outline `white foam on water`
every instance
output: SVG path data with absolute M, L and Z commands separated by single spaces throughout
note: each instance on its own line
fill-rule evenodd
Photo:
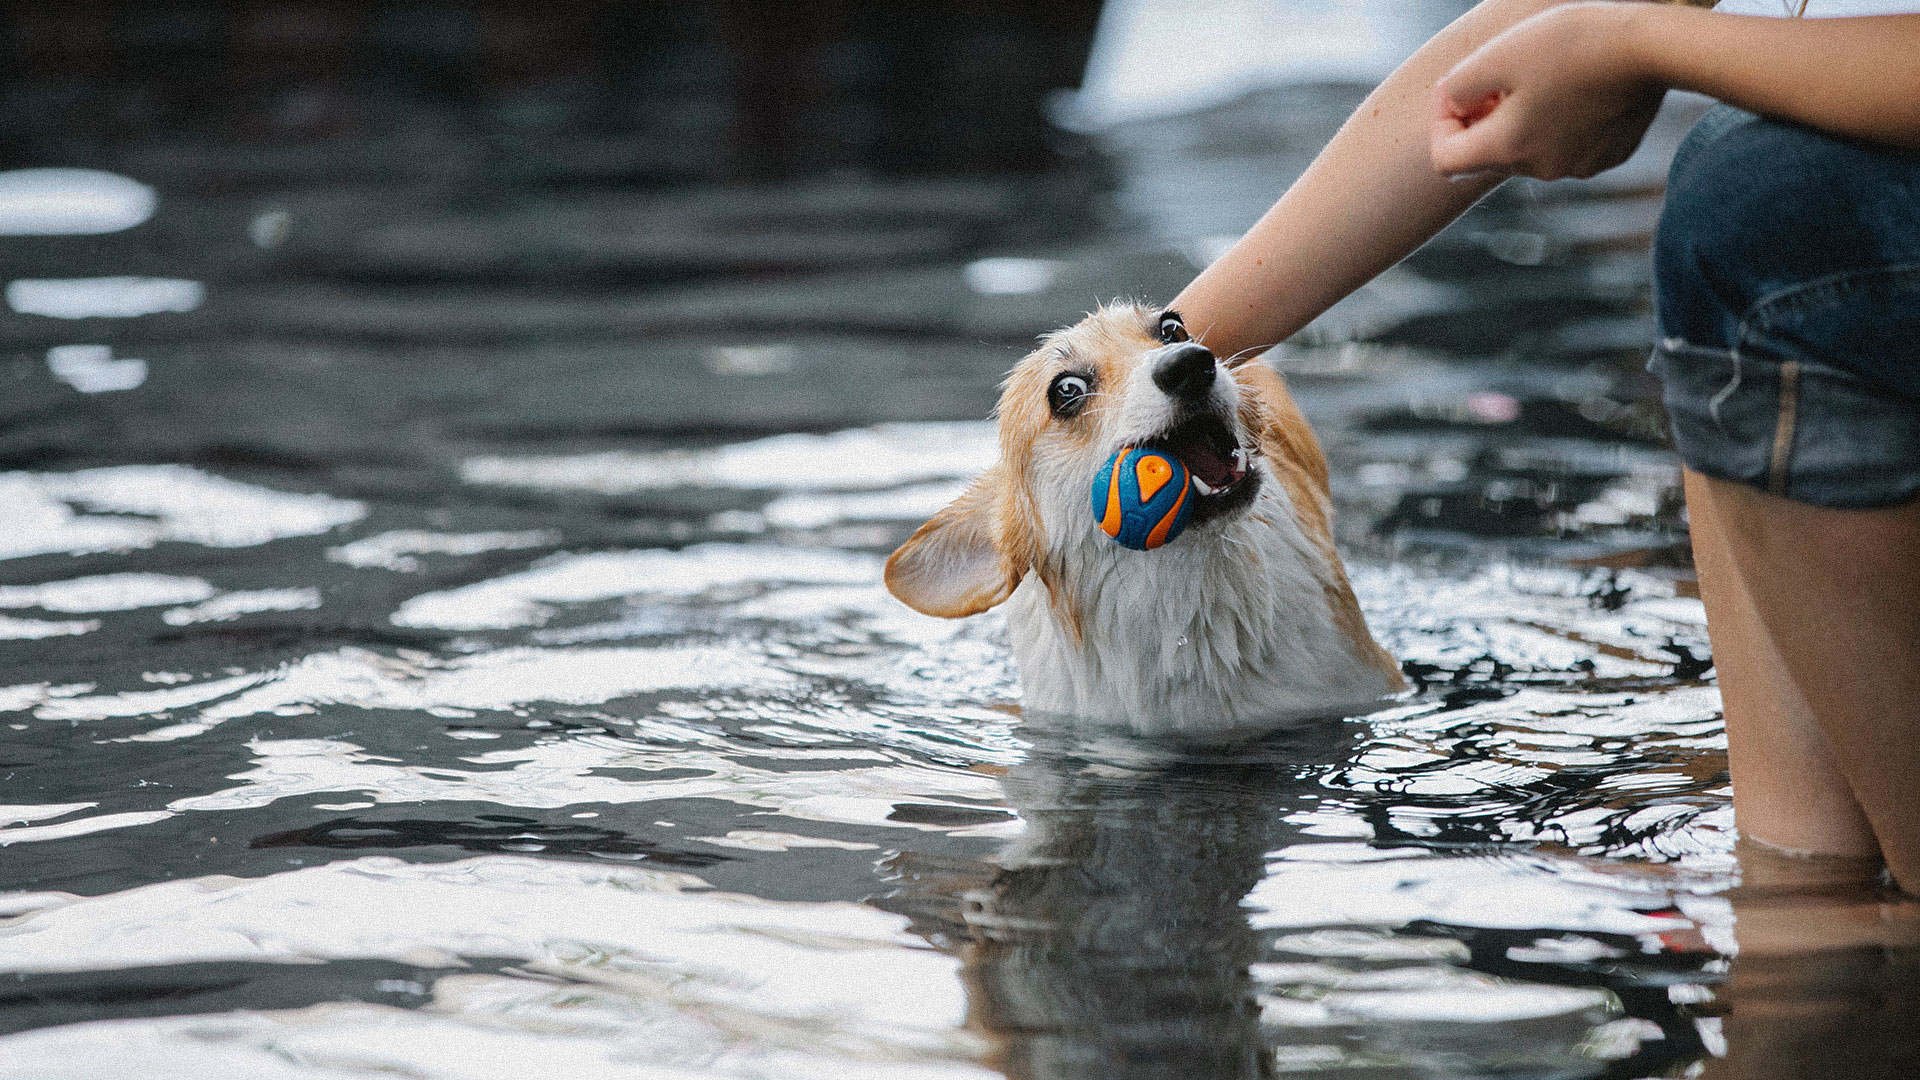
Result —
M 152 690 L 72 696 L 39 702 L 34 714 L 45 721 L 97 721 L 168 713 L 243 693 L 203 708 L 195 722 L 164 728 L 168 738 L 181 738 L 238 717 L 314 709 L 315 705 L 347 705 L 364 709 L 511 709 L 533 701 L 586 705 L 667 688 L 751 688 L 765 692 L 793 689 L 798 680 L 741 651 L 716 648 L 604 648 L 600 650 L 502 650 L 445 661 L 409 661 L 354 648 L 306 656 L 277 670 Z
M 968 478 L 986 470 L 997 458 L 997 441 L 992 423 L 970 421 L 884 424 L 823 435 L 803 434 L 783 435 L 696 451 L 674 450 L 647 453 L 622 451 L 567 455 L 474 457 L 462 462 L 461 477 L 469 483 L 586 491 L 612 495 L 680 487 L 805 490 L 871 490 L 930 480 Z
M 0 687 L 0 713 L 25 710 L 46 700 L 49 683 L 35 683 Z
M 175 816 L 171 810 L 137 811 L 93 816 L 50 825 L 8 828 L 0 829 L 0 848 L 23 842 L 40 842 L 63 839 L 100 832 L 149 824 Z
M 1627 571 L 1615 580 L 1631 588 L 1631 599 L 1615 611 L 1598 610 L 1589 596 L 1596 586 L 1594 575 L 1570 569 L 1498 567 L 1465 579 L 1438 578 L 1403 567 L 1386 568 L 1357 564 L 1351 568 L 1354 588 L 1382 645 L 1398 658 L 1455 667 L 1489 654 L 1519 668 L 1570 671 L 1577 664 L 1590 663 L 1595 678 L 1653 677 L 1670 673 L 1676 656 L 1657 647 L 1668 640 L 1697 643 L 1705 653 L 1704 610 L 1699 601 L 1672 596 L 1672 584 Z
M 759 1026 L 756 1018 L 715 1008 L 710 1015 L 661 1016 L 646 997 L 635 1000 L 626 990 L 599 991 L 492 976 L 463 975 L 440 978 L 433 993 L 449 1007 L 417 1010 L 358 1003 L 329 1003 L 296 1010 L 95 1022 L 27 1032 L 0 1041 L 10 1058 L 0 1062 L 2 1080 L 205 1080 L 209 1077 L 286 1080 L 406 1077 L 418 1080 L 529 1080 L 552 1077 L 589 1077 L 607 1080 L 994 1080 L 1004 1075 L 975 1065 L 911 1059 L 883 1048 L 850 1047 L 835 1032 L 810 1024 L 800 1030 L 824 1040 L 810 1045 L 785 1046 L 768 1037 L 785 1024 L 767 1022 L 762 1030 L 737 1031 L 728 1023 Z M 870 1052 L 875 1061 L 852 1057 Z
M 740 650 L 712 647 L 541 649 L 520 647 L 446 661 L 409 661 L 354 648 L 309 656 L 276 670 L 155 690 L 72 696 L 44 701 L 34 709 L 40 719 L 80 722 L 163 714 L 211 702 L 193 719 L 135 737 L 139 741 L 166 741 L 198 734 L 225 720 L 262 714 L 310 712 L 318 706 L 419 710 L 449 709 L 503 711 L 528 703 L 597 704 L 623 696 L 667 689 L 749 689 L 768 693 L 795 688 L 797 679 Z
M 322 601 L 319 589 L 310 587 L 239 591 L 227 593 L 191 607 L 174 608 L 162 613 L 162 620 L 170 626 L 183 626 L 209 622 L 230 621 L 249 614 L 319 609 Z
M 57 345 L 49 349 L 46 356 L 47 367 L 54 378 L 83 393 L 121 392 L 135 389 L 144 384 L 148 375 L 148 365 L 143 359 L 115 358 L 109 345 Z
M 88 683 L 54 685 L 50 683 L 42 682 L 0 687 L 0 713 L 25 711 L 47 701 L 85 695 L 96 689 L 96 684 Z
M 18 618 L 0 615 L 0 640 L 35 640 L 51 637 L 80 635 L 97 630 L 101 624 L 98 620 L 80 620 L 54 621 Z
M 84 613 L 133 610 L 139 608 L 196 601 L 212 596 L 216 590 L 203 579 L 162 574 L 132 572 L 79 578 L 33 585 L 0 586 L 0 609 L 36 608 L 61 613 Z M 101 626 L 98 620 L 50 621 L 0 616 L 0 639 L 18 640 L 89 633 Z
M 68 168 L 32 168 L 0 171 L 0 235 L 88 235 L 110 233 L 138 226 L 150 218 L 158 201 L 152 188 L 129 178 L 100 170 Z
M 878 850 L 879 844 L 847 841 L 764 830 L 731 830 L 722 836 L 699 836 L 691 839 L 716 846 L 737 848 L 743 850 L 784 852 L 797 849 L 824 848 L 853 851 Z
M 63 319 L 104 318 L 130 318 L 161 313 L 181 313 L 195 311 L 205 300 L 205 286 L 198 281 L 164 278 L 123 276 L 69 279 L 17 279 L 7 284 L 4 298 L 15 312 Z
M 793 529 L 815 529 L 851 521 L 908 521 L 929 518 L 966 491 L 967 481 L 918 485 L 885 491 L 850 493 L 798 493 L 781 497 L 768 504 L 762 511 L 765 522 L 773 527 Z
M 354 648 L 313 655 L 272 671 L 146 690 L 101 694 L 36 684 L 0 691 L 0 699 L 45 721 L 72 723 L 154 717 L 162 725 L 117 740 L 152 743 L 192 737 L 233 719 L 310 713 L 324 708 L 374 708 L 449 717 L 516 711 L 536 704 L 591 705 L 659 690 L 686 691 L 690 701 L 657 703 L 661 715 L 631 721 L 644 746 L 616 738 L 569 738 L 467 759 L 482 769 L 417 768 L 370 757 L 349 743 L 277 741 L 252 744 L 259 758 L 234 789 L 172 801 L 169 812 L 257 807 L 282 799 L 354 792 L 381 802 L 490 800 L 502 805 L 549 806 L 713 797 L 800 818 L 891 829 L 934 830 L 969 836 L 1008 835 L 1021 827 L 1013 817 L 955 828 L 889 820 L 897 803 L 955 798 L 973 805 L 1000 799 L 992 778 L 964 769 L 901 762 L 888 745 L 1001 762 L 1017 752 L 1004 731 L 1009 718 L 996 712 L 935 707 L 928 717 L 898 710 L 884 713 L 806 700 L 809 684 L 784 668 L 806 657 L 785 656 L 776 668 L 744 644 L 701 647 L 512 648 L 443 660 L 412 654 L 399 658 Z M 690 711 L 709 717 L 713 710 L 744 710 L 742 720 L 778 715 L 806 732 L 854 735 L 870 745 L 780 749 L 757 739 L 744 743 L 669 719 Z M 835 769 L 783 771 L 753 764 L 774 757 L 832 759 Z M 824 675 L 837 678 L 851 661 L 838 659 Z M 952 734 L 930 743 L 927 729 Z
M 217 590 L 201 578 L 152 573 L 129 572 L 85 577 L 32 585 L 0 586 L 0 608 L 31 608 L 68 613 L 118 611 L 199 601 L 213 596 Z
M 325 553 L 328 560 L 359 568 L 376 568 L 399 572 L 417 572 L 424 567 L 418 555 L 469 556 L 499 550 L 511 550 L 549 545 L 559 542 L 560 533 L 549 530 L 502 531 L 458 534 L 416 530 L 392 530 L 329 549 Z
M 0 826 L 10 826 L 62 816 L 97 806 L 97 802 L 36 805 L 0 805 Z
M 270 673 L 249 673 L 232 677 L 153 690 L 121 692 L 101 695 L 83 694 L 59 697 L 44 696 L 35 709 L 35 715 L 41 719 L 73 722 L 153 715 L 197 706 L 257 684 L 272 677 Z
M 1409 799 L 1387 810 L 1388 826 L 1410 836 L 1433 836 L 1470 818 L 1491 835 L 1513 843 L 1546 842 L 1586 855 L 1640 858 L 1709 874 L 1731 870 L 1735 837 L 1726 787 L 1701 789 L 1700 762 L 1724 761 L 1726 742 L 1717 687 L 1696 685 L 1604 693 L 1582 688 L 1578 679 L 1563 687 L 1527 687 L 1496 699 L 1444 710 L 1420 703 L 1367 717 L 1370 746 L 1341 771 L 1342 785 L 1361 792 L 1442 797 Z M 1603 778 L 1596 789 L 1619 797 L 1515 812 L 1514 794 L 1560 770 L 1594 769 L 1618 760 L 1620 744 L 1665 761 Z M 1312 834 L 1372 836 L 1373 828 L 1324 804 L 1306 825 Z
M 838 617 L 852 617 L 883 631 L 895 629 L 922 630 L 919 620 L 897 617 L 897 608 L 904 607 L 881 587 L 877 580 L 860 584 L 842 585 L 799 586 L 781 589 L 739 602 L 728 609 L 733 616 L 744 619 L 770 619 L 803 623 Z
M 800 354 L 796 347 L 782 343 L 742 345 L 718 345 L 707 348 L 703 356 L 706 369 L 715 375 L 753 378 L 787 373 L 793 370 Z
M 170 540 L 223 548 L 252 546 L 283 538 L 318 534 L 365 517 L 366 505 L 325 495 L 283 492 L 214 476 L 184 465 L 128 465 L 59 473 L 0 472 L 0 504 L 8 510 L 8 528 L 0 533 L 0 559 L 55 553 L 79 554 L 140 549 Z
M 14 1061 L 0 1063 L 0 1078 L 112 1080 L 202 1080 L 210 1076 L 271 1080 L 402 1076 L 424 1080 L 527 1080 L 538 1077 L 590 1077 L 611 1080 L 752 1080 L 993 1080 L 1003 1074 L 966 1064 L 900 1060 L 876 1052 L 877 1061 L 849 1060 L 845 1045 L 758 1046 L 752 1033 L 735 1033 L 713 1016 L 663 1022 L 646 1001 L 633 1005 L 622 990 L 610 994 L 489 976 L 445 976 L 435 985 L 435 996 L 463 1002 L 478 990 L 490 991 L 471 1015 L 355 1003 L 329 1003 L 298 1010 L 100 1022 L 25 1033 L 1 1042 Z M 654 1063 L 684 1055 L 692 1060 L 682 1066 Z
M 16 971 L 80 971 L 224 961 L 297 963 L 358 958 L 450 967 L 461 957 L 505 957 L 565 983 L 454 973 L 435 981 L 432 1004 L 419 1013 L 350 1003 L 283 1012 L 115 1021 L 46 1029 L 0 1040 L 0 1077 L 274 1075 L 275 1062 L 322 1068 L 430 1077 L 663 1076 L 989 1077 L 971 1061 L 985 1048 L 962 1030 L 966 1003 L 956 959 L 926 948 L 901 917 L 858 904 L 774 902 L 704 890 L 692 875 L 485 855 L 431 866 L 374 856 L 252 879 L 213 877 L 156 884 L 98 897 L 39 896 L 36 907 L 0 932 L 0 966 Z
M 970 290 L 983 295 L 1024 295 L 1042 291 L 1052 284 L 1066 264 L 1059 261 L 1016 257 L 989 257 L 968 262 L 962 272 Z
M 1587 1024 L 1597 1023 L 1620 1010 L 1612 991 L 1593 987 L 1566 987 L 1514 982 L 1422 958 L 1430 962 L 1407 966 L 1353 968 L 1347 965 L 1319 963 L 1252 964 L 1250 974 L 1258 984 L 1287 986 L 1288 1004 L 1280 1007 L 1294 1023 L 1497 1023 L 1582 1013 Z M 1312 1013 L 1306 1016 L 1287 1008 L 1302 997 L 1310 999 Z M 1460 946 L 1454 939 L 1439 939 Z
M 255 689 L 206 709 L 205 718 L 225 719 L 258 714 L 297 704 L 335 704 L 366 708 L 421 710 L 436 707 L 505 711 L 526 703 L 598 704 L 620 697 L 672 688 L 747 689 L 770 693 L 795 687 L 795 679 L 739 648 L 677 646 L 567 649 L 510 648 L 442 662 L 408 663 L 356 648 L 306 657 Z
M 1594 1023 L 1619 1010 L 1612 991 L 1600 988 L 1561 987 L 1534 983 L 1504 983 L 1492 978 L 1428 967 L 1422 972 L 1447 975 L 1431 987 L 1405 990 L 1337 991 L 1320 1000 L 1333 1016 L 1352 1022 L 1371 1023 L 1441 1022 L 1446 1023 L 1485 1023 L 1506 1022 L 1590 1011 L 1601 1014 L 1590 1018 Z
M 0 503 L 9 509 L 8 529 L 0 532 L 0 558 L 13 558 L 51 553 L 80 554 L 150 547 L 159 542 L 162 530 L 159 522 L 147 519 L 80 514 L 56 496 L 41 489 L 38 475 L 23 473 L 0 473 Z
M 1510 946 L 1504 955 L 1510 960 L 1533 963 L 1588 963 L 1630 955 L 1626 951 L 1606 944 L 1594 938 L 1571 934 L 1537 938 L 1530 946 Z
M 1465 942 L 1445 937 L 1404 937 L 1376 931 L 1352 929 L 1330 929 L 1290 935 L 1277 939 L 1273 945 L 1273 951 L 1322 957 L 1366 960 L 1378 962 L 1403 961 L 1434 961 L 1463 962 L 1471 959 L 1471 949 Z
M 957 827 L 889 819 L 898 803 L 956 802 L 971 807 L 998 802 L 1003 796 L 994 778 L 965 769 L 899 762 L 877 751 L 836 747 L 802 748 L 750 747 L 688 731 L 688 742 L 643 745 L 606 736 L 560 739 L 462 757 L 475 768 L 402 765 L 340 740 L 257 740 L 247 745 L 254 756 L 251 768 L 233 774 L 234 788 L 172 800 L 166 812 L 231 812 L 267 806 L 280 800 L 352 793 L 362 801 L 386 804 L 484 801 L 506 806 L 553 810 L 579 805 L 623 805 L 683 799 L 711 799 L 772 811 L 785 818 L 885 829 L 944 833 L 953 836 L 1012 836 L 1021 828 L 1016 818 Z M 840 766 L 832 769 L 772 768 L 754 762 L 830 761 Z
M 1316 927 L 1397 927 L 1418 920 L 1487 928 L 1550 928 L 1570 931 L 1635 935 L 1690 928 L 1689 920 L 1646 913 L 1670 905 L 1671 896 L 1650 887 L 1635 889 L 1631 880 L 1603 881 L 1543 858 L 1426 856 L 1414 858 L 1360 862 L 1287 861 L 1285 873 L 1269 873 L 1246 898 L 1253 924 L 1260 929 L 1304 929 Z
M 422 594 L 405 601 L 390 618 L 396 626 L 458 630 L 500 629 L 543 624 L 556 613 L 553 604 L 582 603 L 631 596 L 693 596 L 723 587 L 778 583 L 841 584 L 877 582 L 880 563 L 874 557 L 837 551 L 713 543 L 676 551 L 655 549 L 554 556 L 523 572 L 450 590 Z

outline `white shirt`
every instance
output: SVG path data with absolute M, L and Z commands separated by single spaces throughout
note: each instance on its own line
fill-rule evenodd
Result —
M 1870 15 L 1920 13 L 1920 0 L 1807 0 L 1805 15 L 1809 17 L 1836 17 Z M 1725 13 L 1774 16 L 1791 16 L 1799 5 L 1799 0 L 1724 0 L 1713 9 Z

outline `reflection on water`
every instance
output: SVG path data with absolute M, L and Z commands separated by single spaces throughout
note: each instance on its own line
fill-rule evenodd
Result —
M 151 218 L 158 199 L 152 187 L 127 177 L 95 169 L 51 168 L 29 168 L 0 171 L 0 236 L 87 235 L 117 232 L 135 227 Z
M 1270 740 L 1244 754 L 1214 761 L 1158 761 L 1149 747 L 1073 747 L 1057 736 L 1037 733 L 1028 757 L 1004 778 L 1027 831 L 997 858 L 998 873 L 967 895 L 973 1021 L 1001 1038 L 1000 1064 L 1013 1076 L 1270 1076 L 1278 1069 L 1370 1069 L 1369 1075 L 1446 1075 L 1497 1069 L 1504 1075 L 1598 1075 L 1601 1041 L 1623 1030 L 1659 1034 L 1678 1020 L 1663 1008 L 1624 1030 L 1622 996 L 1647 966 L 1659 977 L 1699 973 L 1701 959 L 1670 958 L 1657 935 L 1692 925 L 1672 914 L 1666 892 L 1653 882 L 1608 883 L 1576 865 L 1483 856 L 1437 860 L 1426 850 L 1328 842 L 1326 835 L 1365 835 L 1364 819 L 1329 809 L 1328 788 L 1366 743 L 1361 730 L 1337 725 Z M 1593 979 L 1541 977 L 1567 962 L 1621 957 L 1645 953 Z
M 1338 726 L 1273 739 L 1227 760 L 1172 760 L 1154 748 L 1025 729 L 1032 748 L 1002 781 L 1027 830 L 959 893 L 972 1025 L 995 1038 L 994 1064 L 1016 1077 L 1171 1076 L 1263 1077 L 1299 1071 L 1375 1076 L 1657 1076 L 1705 1059 L 1708 1077 L 1905 1077 L 1919 1064 L 1920 904 L 1886 894 L 1875 869 L 1745 851 L 1743 883 L 1727 892 L 1723 876 L 1637 871 L 1535 847 L 1523 855 L 1476 843 L 1477 853 L 1436 858 L 1432 847 L 1337 843 L 1316 837 L 1367 831 L 1326 806 L 1397 808 L 1384 791 L 1327 798 L 1353 760 L 1373 753 L 1363 731 Z M 1616 832 L 1612 851 L 1630 851 L 1669 829 L 1672 815 L 1643 817 L 1644 836 Z
M 643 1061 L 663 1071 L 630 1075 L 693 1076 L 718 1063 L 727 1075 L 970 1077 L 972 1042 L 956 1028 L 963 1002 L 952 959 L 913 944 L 898 917 L 848 903 L 773 903 L 701 889 L 700 879 L 669 871 L 493 856 L 425 866 L 371 856 L 249 880 L 216 877 L 156 885 L 92 900 L 44 895 L 31 901 L 31 941 L 11 941 L 10 967 L 36 973 L 168 964 L 221 965 L 229 980 L 244 982 L 270 964 L 350 962 L 384 977 L 372 988 L 419 1011 L 369 1004 L 55 1028 L 13 1037 L 0 1076 L 175 1076 L 386 1075 L 531 1076 L 569 1065 L 588 1075 L 626 1075 Z M 494 971 L 470 973 L 467 957 Z
M 1272 1073 L 1251 968 L 1262 960 L 1263 947 L 1241 902 L 1264 874 L 1266 855 L 1299 832 L 1288 818 L 1313 803 L 1314 773 L 1351 749 L 1354 732 L 1334 724 L 1266 743 L 1250 754 L 1208 763 L 1155 762 L 1150 748 L 1138 748 L 1137 760 L 1093 757 L 1060 732 L 1031 731 L 1029 754 L 1002 779 L 1009 801 L 1026 825 L 1023 835 L 999 854 L 993 877 L 965 897 L 971 1022 L 998 1037 L 996 1064 L 1015 1077 L 1261 1077 Z
M 1262 1076 L 1324 1070 L 1371 1076 L 1650 1077 L 1711 1059 L 1717 1076 L 1800 1058 L 1818 1076 L 1825 1039 L 1869 1044 L 1850 1076 L 1909 1061 L 1913 909 L 1854 882 L 1736 874 L 1721 732 L 1698 602 L 1666 571 L 1507 564 L 1473 570 L 1354 560 L 1356 591 L 1420 688 L 1406 703 L 1362 720 L 1317 723 L 1232 752 L 1198 756 L 1011 710 L 1014 684 L 995 620 L 945 623 L 905 612 L 879 587 L 880 551 L 918 512 L 879 497 L 957 472 L 985 429 L 975 423 L 917 445 L 885 429 L 809 438 L 807 448 L 884 446 L 885 467 L 792 477 L 752 439 L 672 458 L 690 518 L 711 517 L 715 490 L 757 528 L 684 546 L 569 550 L 564 512 L 543 528 L 454 529 L 414 510 L 158 467 L 12 473 L 46 507 L 19 564 L 60 568 L 0 589 L 11 624 L 61 628 L 62 637 L 17 633 L 23 675 L 0 690 L 8 732 L 0 966 L 15 974 L 2 1076 L 110 1075 L 125 1060 L 162 1077 L 209 1052 L 234 1076 L 336 1069 L 470 1078 L 539 1057 L 603 1071 L 626 1061 L 708 1075 Z M 585 453 L 470 487 L 575 499 Z M 806 527 L 777 526 L 768 506 L 817 499 Z M 261 553 L 277 553 L 278 578 L 247 574 Z M 631 458 L 606 475 L 642 476 L 659 466 Z M 878 543 L 828 539 L 879 525 Z
M 1730 1080 L 1856 1076 L 1889 1078 L 1914 1075 L 1920 1067 L 1920 903 L 1888 891 L 1878 867 L 1861 861 L 1794 858 L 1753 844 L 1742 844 L 1743 883 L 1726 894 L 1732 929 L 1708 940 L 1733 954 L 1723 982 L 1699 1023 L 1713 1056 L 1703 1075 Z
M 73 279 L 17 279 L 7 284 L 4 298 L 15 312 L 65 319 L 108 318 L 128 318 L 167 312 L 191 312 L 204 301 L 204 288 L 200 282 L 176 279 L 127 277 Z
M 1733 962 L 1721 998 L 1724 1006 L 1707 1047 L 1715 1053 L 1702 1076 L 1731 1080 L 1844 1077 L 1893 1078 L 1920 1074 L 1920 950 L 1909 930 L 1891 949 L 1876 942 L 1848 947 L 1742 958 Z M 1827 912 L 1811 908 L 1784 913 L 1796 922 L 1795 932 L 1818 934 Z

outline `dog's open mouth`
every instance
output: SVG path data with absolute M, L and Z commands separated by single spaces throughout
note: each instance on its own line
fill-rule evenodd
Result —
M 1144 445 L 1178 458 L 1188 469 L 1194 494 L 1200 496 L 1192 512 L 1207 518 L 1250 500 L 1258 483 L 1258 475 L 1252 472 L 1249 451 L 1240 445 L 1226 422 L 1217 415 L 1203 414 L 1184 421 Z

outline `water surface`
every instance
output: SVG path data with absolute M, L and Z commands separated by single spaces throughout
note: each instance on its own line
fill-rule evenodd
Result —
M 1864 882 L 1735 850 L 1720 711 L 1671 460 L 1640 360 L 1648 338 L 1645 255 L 1662 161 L 1695 106 L 1682 103 L 1628 168 L 1592 184 L 1511 187 L 1274 354 L 1330 452 L 1349 568 L 1374 630 L 1416 685 L 1396 707 L 1211 754 L 1023 720 L 1000 620 L 937 621 L 903 609 L 878 584 L 884 554 L 991 461 L 993 384 L 1034 334 L 1115 293 L 1165 298 L 1254 218 L 1358 98 L 1359 86 L 1310 82 L 1100 131 L 1059 174 L 882 177 L 848 172 L 740 188 L 633 186 L 575 172 L 471 179 L 310 171 L 213 183 L 205 157 L 104 142 L 106 165 L 35 203 L 46 175 L 0 175 L 10 247 L 0 340 L 0 1077 L 1273 1077 L 1907 1076 L 1916 1072 L 1913 912 Z

